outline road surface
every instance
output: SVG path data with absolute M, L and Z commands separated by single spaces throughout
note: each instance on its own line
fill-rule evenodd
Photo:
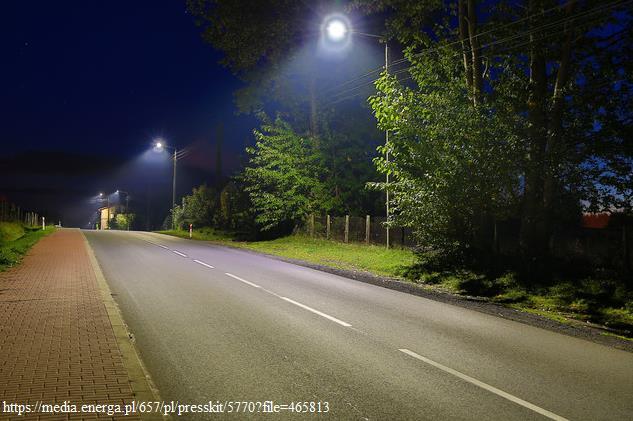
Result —
M 142 359 L 165 401 L 196 404 L 219 401 L 321 402 L 323 412 L 327 401 L 328 412 L 319 418 L 340 419 L 423 420 L 458 419 L 530 420 L 535 419 L 607 420 L 633 419 L 633 354 L 601 345 L 473 311 L 286 263 L 250 252 L 149 233 L 105 231 L 85 231 L 127 324 L 135 336 Z M 250 417 L 267 419 L 292 418 L 310 419 L 316 415 L 298 415 L 285 411 L 278 414 L 254 414 Z M 191 419 L 220 419 L 219 415 L 188 414 Z M 249 414 L 238 414 L 229 419 L 248 418 Z

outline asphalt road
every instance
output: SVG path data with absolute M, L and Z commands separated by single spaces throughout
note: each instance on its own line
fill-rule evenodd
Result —
M 633 354 L 601 345 L 473 311 L 301 267 L 245 251 L 148 233 L 106 232 L 85 231 L 125 319 L 136 338 L 140 353 L 164 400 L 198 404 L 210 401 L 274 401 L 280 405 L 299 401 L 328 403 L 329 412 L 319 417 L 332 419 L 431 420 L 477 419 L 512 420 L 516 419 L 633 420 Z M 264 419 L 295 418 L 308 419 L 315 416 L 285 413 L 253 416 Z M 191 415 L 187 418 L 221 419 L 218 415 Z M 249 414 L 239 413 L 230 419 L 249 418 Z

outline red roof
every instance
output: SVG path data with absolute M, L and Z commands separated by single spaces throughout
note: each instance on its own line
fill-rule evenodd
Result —
M 599 213 L 593 214 L 587 213 L 582 215 L 582 226 L 586 228 L 594 228 L 598 229 L 607 227 L 610 220 L 611 214 L 607 213 Z

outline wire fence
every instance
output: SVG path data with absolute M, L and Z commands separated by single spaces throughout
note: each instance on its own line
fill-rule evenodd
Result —
M 0 221 L 5 222 L 17 222 L 22 223 L 27 226 L 36 226 L 40 224 L 41 216 L 36 212 L 25 210 L 19 206 L 6 200 L 0 198 Z
M 613 221 L 610 225 L 599 228 L 578 227 L 558 230 L 551 235 L 549 241 L 549 249 L 552 256 L 571 261 L 583 261 L 595 268 L 607 268 L 624 269 L 628 274 L 633 266 L 633 254 L 631 250 L 631 238 L 633 234 L 633 220 L 621 218 Z M 347 215 L 340 216 L 328 215 L 310 215 L 299 229 L 303 233 L 312 237 L 348 243 L 361 243 L 387 246 L 387 230 L 385 226 L 386 218 L 367 215 L 363 217 Z M 501 256 L 516 256 L 520 254 L 520 221 L 500 221 L 495 224 L 494 237 L 490 238 L 492 246 L 490 253 Z M 389 231 L 389 246 L 412 248 L 418 245 L 410 227 L 391 227 Z
M 316 238 L 321 238 L 350 243 L 360 243 L 382 245 L 387 245 L 387 229 L 385 225 L 386 218 L 367 215 L 365 217 L 346 215 L 341 216 L 327 215 L 310 215 L 300 229 L 304 233 Z M 389 246 L 402 247 L 412 247 L 416 245 L 410 228 L 400 227 L 391 227 L 389 230 Z

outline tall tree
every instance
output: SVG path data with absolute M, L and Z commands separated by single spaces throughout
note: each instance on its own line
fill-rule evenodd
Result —
M 538 0 L 477 2 L 473 0 L 438 1 L 428 0 L 412 5 L 403 0 L 358 0 L 354 6 L 367 13 L 379 12 L 388 17 L 387 25 L 393 36 L 403 44 L 411 65 L 411 75 L 420 90 L 412 93 L 385 78 L 378 84 L 382 95 L 374 99 L 373 106 L 381 125 L 391 125 L 383 116 L 391 109 L 403 111 L 403 104 L 419 110 L 427 125 L 419 128 L 418 139 L 428 142 L 441 134 L 426 132 L 438 118 L 452 111 L 432 107 L 421 109 L 414 106 L 428 100 L 428 89 L 436 84 L 452 93 L 447 84 L 459 83 L 456 78 L 448 82 L 443 76 L 441 62 L 452 61 L 474 115 L 480 115 L 480 124 L 489 125 L 496 121 L 505 123 L 507 140 L 516 135 L 521 141 L 515 145 L 520 155 L 511 165 L 519 181 L 519 211 L 515 212 L 521 219 L 521 248 L 528 261 L 547 255 L 552 232 L 564 222 L 577 220 L 580 209 L 615 209 L 628 205 L 625 199 L 631 197 L 630 175 L 633 171 L 630 138 L 632 118 L 631 97 L 631 9 L 627 1 L 602 2 Z M 465 148 L 461 141 L 478 137 L 480 130 L 456 118 L 452 124 L 449 120 L 446 131 L 454 130 L 454 147 Z M 403 126 L 392 127 L 395 134 L 407 132 Z M 418 157 L 420 168 L 425 168 L 425 154 Z M 383 171 L 399 169 L 382 167 Z M 462 107 L 456 99 L 455 107 Z M 430 111 L 441 115 L 427 115 Z

